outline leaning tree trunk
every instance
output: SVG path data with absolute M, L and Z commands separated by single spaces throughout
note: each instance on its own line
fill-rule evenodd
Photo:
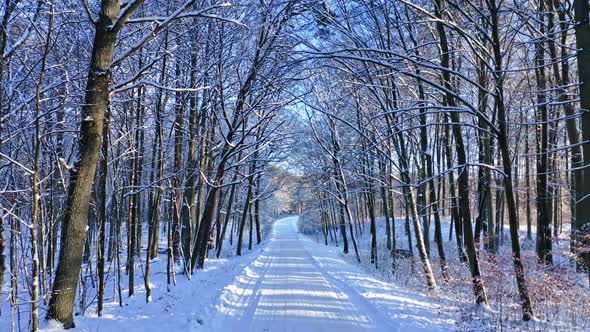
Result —
M 111 74 L 110 66 L 113 59 L 118 30 L 111 28 L 121 12 L 120 1 L 110 0 L 102 1 L 100 19 L 97 23 L 93 46 L 91 62 L 89 67 L 84 104 L 82 108 L 79 147 L 80 159 L 71 170 L 71 180 L 68 195 L 66 211 L 62 229 L 60 253 L 47 314 L 47 318 L 58 320 L 67 328 L 74 328 L 73 311 L 78 279 L 82 263 L 82 253 L 86 236 L 90 195 L 100 153 L 103 131 L 103 120 L 109 101 L 109 86 Z
M 67 328 L 74 328 L 73 309 L 78 279 L 82 263 L 82 252 L 86 235 L 91 190 L 101 149 L 104 117 L 109 103 L 109 87 L 113 67 L 121 63 L 132 54 L 140 49 L 171 24 L 185 11 L 194 4 L 196 0 L 189 0 L 174 12 L 174 16 L 154 24 L 151 33 L 145 35 L 139 44 L 113 62 L 119 32 L 135 11 L 143 4 L 143 0 L 132 1 L 122 8 L 122 2 L 115 0 L 102 0 L 98 20 L 93 22 L 95 29 L 92 54 L 87 77 L 85 96 L 81 114 L 82 119 L 79 135 L 79 160 L 71 170 L 71 178 L 62 230 L 60 253 L 47 314 L 47 318 L 58 320 Z
M 396 148 L 399 158 L 401 178 L 403 185 L 403 191 L 406 202 L 406 231 L 408 236 L 408 240 L 410 252 L 412 252 L 411 237 L 409 226 L 409 219 L 408 215 L 410 215 L 413 223 L 415 234 L 416 244 L 423 268 L 427 283 L 428 288 L 431 290 L 437 289 L 437 285 L 424 242 L 424 239 L 418 213 L 416 199 L 414 190 L 411 186 L 411 178 L 409 172 L 407 151 L 405 150 L 406 144 L 403 134 L 400 130 L 396 130 L 398 138 L 396 142 Z
M 204 206 L 196 236 L 196 243 L 193 249 L 191 260 L 192 273 L 195 268 L 200 269 L 204 268 L 204 263 L 207 251 L 207 245 L 210 230 L 214 216 L 219 195 L 220 188 L 223 184 L 224 175 L 226 170 L 225 166 L 228 161 L 228 159 L 238 146 L 233 142 L 241 123 L 245 124 L 246 119 L 242 119 L 245 105 L 246 97 L 249 93 L 252 86 L 257 77 L 257 72 L 259 64 L 259 55 L 257 52 L 250 73 L 239 91 L 233 116 L 229 127 L 229 131 L 226 135 L 226 142 L 221 149 L 215 169 L 211 179 L 212 186 L 210 187 L 204 202 Z

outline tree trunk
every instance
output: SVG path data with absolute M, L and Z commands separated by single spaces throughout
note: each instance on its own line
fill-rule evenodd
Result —
M 118 31 L 111 28 L 121 10 L 119 1 L 111 0 L 104 0 L 101 5 L 100 19 L 97 23 L 93 46 L 91 63 L 89 67 L 85 97 L 84 103 L 82 107 L 79 147 L 79 159 L 71 173 L 71 179 L 67 202 L 67 207 L 63 224 L 61 239 L 60 254 L 52 290 L 52 296 L 49 303 L 47 318 L 58 320 L 67 328 L 74 328 L 73 310 L 78 278 L 82 262 L 81 254 L 83 249 L 86 233 L 90 195 L 101 148 L 104 115 L 109 103 L 109 87 L 111 72 L 110 66 L 112 62 Z
M 256 244 L 260 244 L 262 241 L 261 227 L 260 196 L 259 198 L 260 192 L 260 187 L 261 176 L 257 174 L 257 177 L 255 181 L 255 194 L 254 209 L 254 213 L 256 229 Z
M 391 222 L 390 221 L 390 210 L 388 204 L 389 198 L 387 193 L 389 189 L 387 184 L 388 178 L 387 174 L 385 160 L 379 159 L 380 171 L 381 175 L 383 178 L 383 182 L 380 186 L 380 190 L 383 210 L 383 214 L 385 219 L 386 233 L 386 244 L 388 251 L 392 250 Z
M 539 32 L 541 40 L 536 43 L 535 65 L 536 67 L 535 73 L 537 88 L 537 118 L 536 139 L 537 155 L 536 197 L 537 219 L 536 246 L 536 251 L 540 262 L 546 264 L 552 264 L 551 231 L 551 226 L 550 205 L 552 200 L 548 185 L 548 175 L 549 171 L 548 164 L 548 116 L 546 92 L 546 82 L 544 52 L 545 45 L 542 41 L 545 30 L 544 18 L 545 14 L 545 0 L 539 0 L 538 14 L 539 24 Z
M 590 245 L 590 197 L 590 180 L 590 158 L 590 139 L 590 6 L 587 0 L 574 0 L 573 4 L 574 10 L 576 45 L 578 50 L 577 54 L 580 101 L 581 113 L 582 141 L 587 143 L 582 145 L 583 155 L 583 176 L 579 177 L 581 183 L 576 183 L 577 202 L 576 223 L 576 241 L 578 248 L 578 266 L 587 272 L 590 280 L 590 250 L 586 250 Z
M 31 247 L 32 264 L 31 281 L 31 331 L 37 331 L 39 327 L 38 307 L 39 297 L 39 289 L 40 271 L 39 251 L 44 252 L 44 242 L 43 237 L 44 229 L 43 222 L 39 223 L 41 206 L 40 181 L 39 181 L 41 169 L 42 145 L 41 119 L 42 113 L 42 89 L 45 77 L 47 60 L 50 48 L 54 16 L 52 3 L 49 9 L 49 17 L 48 30 L 45 42 L 45 46 L 42 57 L 39 78 L 36 86 L 35 129 L 35 137 L 32 181 L 31 185 L 32 189 L 32 220 L 30 225 Z M 41 238 L 39 239 L 37 233 L 39 224 L 41 227 Z
M 527 227 L 527 239 L 532 241 L 532 218 L 531 205 L 530 182 L 530 163 L 529 158 L 525 158 L 525 169 L 526 187 L 530 189 L 526 191 L 526 205 Z M 525 140 L 525 151 L 529 152 L 529 134 L 527 129 Z
M 189 117 L 189 144 L 187 160 L 186 162 L 187 168 L 186 180 L 181 212 L 181 222 L 182 220 L 181 234 L 183 258 L 186 274 L 191 270 L 190 264 L 191 259 L 193 232 L 193 226 L 195 222 L 195 218 L 196 214 L 195 207 L 196 184 L 198 163 L 197 157 L 198 137 L 197 133 L 198 129 L 198 110 L 196 97 L 196 93 L 190 96 L 189 107 L 190 112 Z M 197 56 L 195 52 L 191 56 L 191 64 L 190 87 L 196 86 Z
M 456 145 L 457 159 L 459 164 L 458 175 L 458 199 L 461 224 L 463 227 L 463 233 L 465 244 L 473 285 L 473 289 L 477 304 L 488 303 L 486 292 L 480 270 L 473 234 L 470 211 L 469 182 L 469 174 L 467 166 L 467 161 L 465 145 L 463 141 L 462 131 L 460 125 L 460 117 L 458 112 L 450 112 L 450 116 L 454 124 L 452 130 Z M 446 33 L 442 21 L 441 4 L 442 0 L 435 0 L 435 14 L 438 19 L 436 26 L 438 33 L 441 52 L 441 65 L 444 69 L 442 74 L 443 84 L 447 91 L 445 98 L 445 104 L 453 109 L 457 107 L 454 96 L 452 94 L 453 88 L 450 73 L 450 56 L 448 43 Z
M 250 206 L 250 202 L 252 198 L 253 186 L 253 181 L 251 176 L 249 179 L 247 193 L 244 202 L 244 206 L 242 212 L 241 220 L 239 225 L 238 236 L 237 248 L 236 253 L 237 257 L 242 255 L 243 235 L 247 220 Z M 256 166 L 250 166 L 250 174 L 252 174 L 252 169 Z
M 2 290 L 2 286 L 4 282 L 4 275 L 6 268 L 6 260 L 5 249 L 6 247 L 4 235 L 4 220 L 0 214 L 0 294 Z M 1 307 L 0 309 L 0 315 L 2 314 Z
M 467 262 L 467 257 L 463 243 L 463 228 L 459 214 L 458 201 L 456 194 L 454 172 L 450 170 L 448 175 L 449 181 L 449 193 L 451 204 L 451 213 L 452 223 L 454 222 L 455 235 L 458 253 L 461 262 Z M 445 149 L 446 165 L 448 169 L 453 169 L 452 152 L 452 145 L 450 131 L 450 126 L 445 126 L 443 138 Z M 445 115 L 445 119 L 449 117 Z
M 421 260 L 426 278 L 428 288 L 432 290 L 437 288 L 436 282 L 425 247 L 423 238 L 421 228 L 419 217 L 417 210 L 416 201 L 413 191 L 408 185 L 404 186 L 404 191 L 407 197 L 408 202 L 409 206 L 409 211 L 414 226 L 416 243 L 418 248 L 418 252 Z M 407 176 L 405 181 L 408 181 Z
M 181 214 L 182 206 L 184 205 L 181 187 L 183 183 L 181 175 L 182 161 L 182 156 L 184 124 L 184 97 L 182 92 L 178 91 L 175 94 L 175 110 L 174 133 L 174 160 L 172 185 L 173 189 L 173 203 L 172 207 L 173 211 L 172 234 L 172 253 L 174 262 L 178 262 L 181 254 Z M 176 76 L 180 77 L 181 72 L 180 67 L 180 63 L 176 63 Z
M 108 158 L 109 136 L 110 127 L 109 122 L 110 112 L 107 110 L 104 123 L 104 138 L 102 144 L 102 155 L 100 169 L 99 185 L 100 189 L 99 220 L 99 236 L 97 254 L 97 270 L 99 285 L 98 294 L 97 315 L 102 316 L 105 286 L 105 253 L 106 231 L 107 223 L 108 219 L 107 214 L 108 212 L 106 196 L 107 197 Z
M 499 7 L 497 7 L 495 0 L 489 0 L 488 4 L 491 18 L 492 32 L 492 39 L 494 59 L 494 78 L 496 82 L 496 86 L 495 101 L 497 110 L 498 124 L 499 128 L 498 133 L 498 142 L 502 158 L 502 162 L 504 171 L 504 185 L 508 210 L 511 239 L 513 261 L 515 272 L 516 280 L 519 292 L 523 315 L 523 320 L 528 321 L 533 317 L 533 313 L 531 304 L 522 260 L 518 230 L 518 224 L 516 207 L 513 190 L 512 179 L 512 169 L 510 151 L 508 143 L 508 126 L 503 94 L 503 81 L 504 79 L 502 59 L 502 53 L 499 34 Z
M 226 232 L 228 224 L 231 218 L 235 192 L 237 185 L 232 185 L 230 189 L 225 216 L 223 224 L 222 231 L 219 237 L 219 241 L 217 244 L 216 253 L 216 257 L 219 258 L 221 254 L 224 241 L 226 236 Z M 238 176 L 238 172 L 236 172 L 232 178 L 230 183 L 235 183 Z M 239 154 L 237 159 L 240 159 L 241 154 Z M 221 217 L 218 217 L 218 220 L 221 220 Z M 231 235 L 231 230 L 230 233 Z

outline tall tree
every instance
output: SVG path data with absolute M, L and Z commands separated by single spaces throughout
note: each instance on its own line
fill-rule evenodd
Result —
M 95 31 L 86 85 L 84 103 L 82 107 L 79 145 L 79 159 L 71 170 L 66 212 L 62 229 L 60 253 L 47 314 L 47 318 L 58 320 L 67 328 L 74 327 L 73 308 L 78 279 L 82 263 L 81 255 L 85 240 L 91 190 L 101 149 L 105 113 L 110 100 L 110 85 L 113 69 L 139 50 L 175 21 L 183 13 L 193 6 L 195 1 L 188 1 L 181 5 L 169 16 L 155 22 L 151 31 L 141 38 L 139 42 L 115 59 L 115 52 L 119 34 L 136 10 L 143 4 L 143 0 L 135 0 L 123 6 L 118 0 L 105 0 L 101 2 L 98 18 L 94 18 L 86 3 L 84 4 Z M 208 10 L 225 5 L 217 5 L 194 12 L 191 16 L 203 16 Z
M 583 158 L 583 169 L 584 175 L 581 180 L 582 183 L 576 183 L 577 198 L 576 229 L 577 234 L 575 241 L 578 246 L 578 262 L 588 274 L 590 281 L 590 251 L 586 249 L 590 246 L 590 198 L 588 198 L 590 191 L 590 181 L 586 181 L 589 177 L 590 171 L 588 165 L 590 165 L 590 144 L 586 142 L 590 141 L 590 33 L 590 6 L 587 1 L 581 0 L 574 0 L 573 5 L 574 9 L 574 13 L 576 44 L 578 52 L 576 54 L 578 65 L 578 76 L 580 84 L 579 90 L 581 114 L 582 141 L 585 142 L 582 146 Z

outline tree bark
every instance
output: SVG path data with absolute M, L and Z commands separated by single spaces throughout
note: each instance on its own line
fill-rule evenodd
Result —
M 102 144 L 102 155 L 100 167 L 100 173 L 99 184 L 100 188 L 99 221 L 99 236 L 97 254 L 97 271 L 99 282 L 98 294 L 97 315 L 102 316 L 105 286 L 105 253 L 106 231 L 108 218 L 107 216 L 108 212 L 106 196 L 107 197 L 108 160 L 109 133 L 110 129 L 109 122 L 110 111 L 106 111 L 104 125 L 104 138 Z
M 537 225 L 536 240 L 536 251 L 540 262 L 546 264 L 552 264 L 551 231 L 551 225 L 550 206 L 552 199 L 548 186 L 548 175 L 549 171 L 548 156 L 548 116 L 546 92 L 547 85 L 546 82 L 544 52 L 545 44 L 543 41 L 545 30 L 544 16 L 545 18 L 545 0 L 539 0 L 538 5 L 538 15 L 540 39 L 535 46 L 535 62 L 536 68 L 535 73 L 537 89 L 537 104 L 536 147 L 537 152 L 536 157 L 537 161 L 536 192 Z
M 73 310 L 78 278 L 82 263 L 82 254 L 86 233 L 90 195 L 101 148 L 104 115 L 109 103 L 109 87 L 111 72 L 110 66 L 113 60 L 118 31 L 110 28 L 115 22 L 121 10 L 119 1 L 111 0 L 104 0 L 101 5 L 100 19 L 97 23 L 93 46 L 91 62 L 89 68 L 84 104 L 82 108 L 79 147 L 79 159 L 71 173 L 71 180 L 68 195 L 66 211 L 62 229 L 60 253 L 47 314 L 47 318 L 58 320 L 67 328 L 74 328 Z
M 578 266 L 588 274 L 590 281 L 590 250 L 587 249 L 590 245 L 590 179 L 590 142 L 590 100 L 590 6 L 587 0 L 573 0 L 574 13 L 576 44 L 578 51 L 576 54 L 578 65 L 578 77 L 580 85 L 579 89 L 581 113 L 582 141 L 585 142 L 582 146 L 583 158 L 583 175 L 580 180 L 581 183 L 576 183 L 577 201 L 576 209 L 579 209 L 576 214 L 576 238 L 578 258 Z
M 456 145 L 457 156 L 457 160 L 459 164 L 458 175 L 458 199 L 461 224 L 463 227 L 463 233 L 465 244 L 473 285 L 476 304 L 488 304 L 487 296 L 480 270 L 473 234 L 470 211 L 469 182 L 469 172 L 467 166 L 467 161 L 465 145 L 463 141 L 462 131 L 460 125 L 460 117 L 458 112 L 450 112 L 450 117 L 454 124 L 452 130 Z M 453 88 L 451 81 L 450 68 L 450 57 L 448 41 L 442 20 L 443 20 L 441 10 L 442 4 L 442 0 L 435 0 L 435 16 L 439 19 L 436 24 L 439 37 L 441 65 L 443 69 L 442 75 L 443 85 L 447 91 L 445 98 L 445 104 L 453 109 L 457 107 L 455 99 L 451 92 Z M 460 224 L 457 220 L 457 226 Z
M 198 121 L 199 117 L 196 97 L 196 93 L 189 96 L 190 99 L 189 104 L 189 144 L 187 160 L 186 162 L 187 168 L 186 180 L 181 212 L 181 219 L 182 223 L 181 232 L 181 238 L 183 255 L 183 259 L 185 267 L 185 272 L 191 271 L 190 263 L 191 259 L 193 231 L 193 226 L 195 222 L 196 210 L 195 202 L 197 171 L 198 162 L 197 158 L 198 136 Z M 196 87 L 197 56 L 194 52 L 191 56 L 191 87 Z
M 523 320 L 528 321 L 533 317 L 533 312 L 527 286 L 524 268 L 521 255 L 520 243 L 518 231 L 518 221 L 512 181 L 512 169 L 510 151 L 508 143 L 508 126 L 504 101 L 503 91 L 504 87 L 503 83 L 504 79 L 502 59 L 502 53 L 499 34 L 499 18 L 498 16 L 500 8 L 496 5 L 496 0 L 489 0 L 488 5 L 491 17 L 492 33 L 492 40 L 494 60 L 494 78 L 496 82 L 496 92 L 494 96 L 497 110 L 498 124 L 498 141 L 501 154 L 504 173 L 504 184 L 506 199 L 508 210 L 513 260 L 516 280 L 519 292 L 523 315 Z

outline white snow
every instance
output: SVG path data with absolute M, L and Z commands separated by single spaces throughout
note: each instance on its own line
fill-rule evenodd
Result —
M 154 285 L 153 302 L 146 303 L 143 288 L 137 287 L 135 296 L 127 299 L 123 309 L 116 303 L 107 303 L 103 317 L 98 317 L 94 314 L 76 317 L 76 331 L 209 331 L 265 331 L 269 332 L 304 331 L 437 331 L 452 330 L 457 327 L 450 314 L 443 314 L 444 310 L 423 295 L 409 293 L 369 276 L 358 267 L 347 263 L 338 252 L 338 248 L 323 246 L 297 232 L 297 216 L 276 221 L 267 245 L 245 256 L 228 259 L 209 259 L 204 270 L 196 271 L 191 281 L 181 275 L 177 275 L 178 285 L 166 293 L 166 276 L 159 265 L 165 266 L 165 261 L 154 261 L 154 273 L 151 280 Z M 61 331 L 60 325 L 54 322 L 44 324 L 43 331 Z
M 117 299 L 112 297 L 112 281 L 107 282 L 109 287 L 105 293 L 109 298 L 109 302 L 105 302 L 104 314 L 100 318 L 95 313 L 96 303 L 87 310 L 85 316 L 74 316 L 76 328 L 68 331 L 92 332 L 99 331 L 122 331 L 126 332 L 143 331 L 165 332 L 180 331 L 198 331 L 205 330 L 205 326 L 209 324 L 211 317 L 215 315 L 215 305 L 222 289 L 231 282 L 240 273 L 262 252 L 262 248 L 256 248 L 253 252 L 241 257 L 234 257 L 230 259 L 208 259 L 203 270 L 196 270 L 190 281 L 181 272 L 182 266 L 176 266 L 176 274 L 177 286 L 171 285 L 171 292 L 166 291 L 166 256 L 152 260 L 152 270 L 150 283 L 153 288 L 150 303 L 146 303 L 142 272 L 135 278 L 135 295 L 128 297 L 128 291 L 123 289 L 123 308 L 118 305 Z M 64 331 L 60 324 L 56 322 L 44 322 L 41 331 L 48 332 Z M 127 283 L 127 277 L 123 270 L 122 280 L 124 287 Z M 0 328 L 4 324 L 0 318 Z M 8 314 L 1 317 L 8 319 Z M 143 268 L 138 271 L 143 272 Z
M 453 327 L 454 321 L 437 317 L 437 308 L 424 298 L 402 292 L 361 272 L 358 268 L 343 261 L 335 249 L 319 245 L 297 233 L 297 216 L 280 220 L 275 223 L 271 240 L 262 254 L 229 285 L 224 288 L 217 309 L 217 315 L 213 320 L 213 331 L 362 331 L 366 330 L 381 331 L 435 331 Z

